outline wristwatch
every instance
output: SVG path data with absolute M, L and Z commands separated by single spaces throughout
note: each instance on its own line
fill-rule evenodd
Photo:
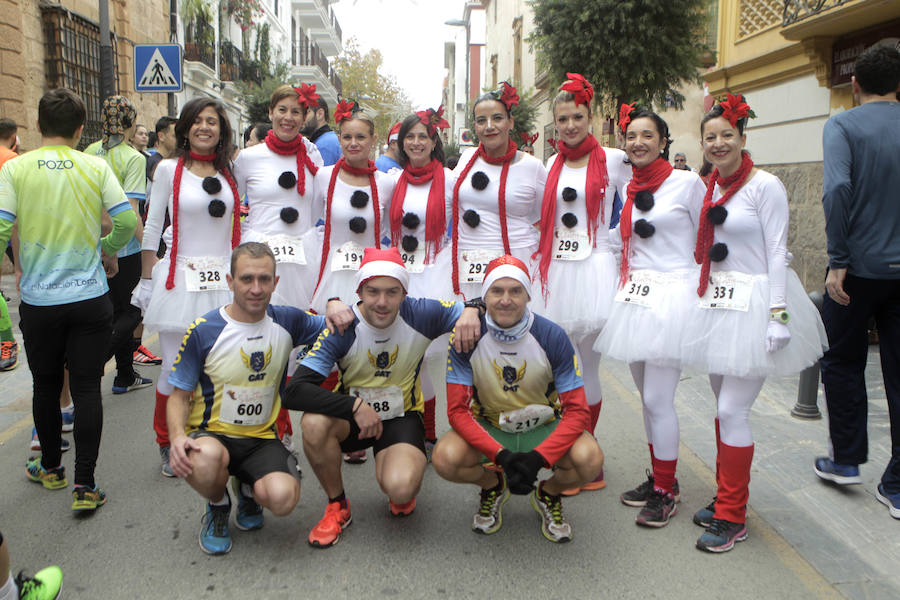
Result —
M 481 297 L 478 297 L 464 302 L 464 306 L 467 308 L 477 308 L 480 315 L 486 313 L 486 305 Z
M 770 312 L 769 319 L 783 324 L 787 324 L 791 318 L 789 314 L 786 310 L 783 309 L 779 310 Z

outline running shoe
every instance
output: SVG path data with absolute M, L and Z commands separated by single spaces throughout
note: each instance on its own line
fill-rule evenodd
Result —
M 426 460 L 429 464 L 431 461 L 434 447 L 436 444 L 437 440 L 430 440 L 426 439 L 424 443 L 425 448 Z
M 51 566 L 45 568 L 38 572 L 32 577 L 27 577 L 21 571 L 14 581 L 19 591 L 18 600 L 55 600 L 59 598 L 62 585 L 63 575 L 61 569 L 57 566 Z
M 122 394 L 151 386 L 153 383 L 153 379 L 142 377 L 139 373 L 135 372 L 133 381 L 129 383 L 125 381 L 123 385 L 119 385 L 123 382 L 118 382 L 114 380 L 114 384 L 112 387 L 113 394 Z
M 891 516 L 896 519 L 900 519 L 900 494 L 888 494 L 884 489 L 883 484 L 879 483 L 876 489 L 876 498 L 882 503 L 886 505 L 889 509 Z
M 676 501 L 673 494 L 654 488 L 651 492 L 644 507 L 641 510 L 636 518 L 636 523 L 643 526 L 659 528 L 663 527 L 668 524 L 669 519 L 677 513 L 677 508 Z
M 176 476 L 172 470 L 170 464 L 170 446 L 164 446 L 159 449 L 161 461 L 161 471 L 164 476 L 173 478 Z
M 572 538 L 572 527 L 563 515 L 560 495 L 553 496 L 542 492 L 543 485 L 539 485 L 530 495 L 531 505 L 540 516 L 542 521 L 541 531 L 545 538 L 556 543 L 570 542 Z
M 830 457 L 819 457 L 815 459 L 814 467 L 814 471 L 820 478 L 840 485 L 861 484 L 862 482 L 858 465 L 842 465 L 835 463 Z
M 106 503 L 107 497 L 104 491 L 95 484 L 93 487 L 82 485 L 75 485 L 73 489 L 73 498 L 72 511 L 93 511 Z
M 160 365 L 162 361 L 161 357 L 155 355 L 141 343 L 133 354 L 133 363 L 136 365 Z
M 201 521 L 202 525 L 199 534 L 199 543 L 204 553 L 212 555 L 221 555 L 230 551 L 232 544 L 229 529 L 230 504 L 222 506 L 215 506 L 207 503 L 206 511 Z
M 498 473 L 499 481 L 498 485 L 489 489 L 481 489 L 479 511 L 474 515 L 472 529 L 477 533 L 488 535 L 496 532 L 502 527 L 502 506 L 508 499 L 510 495 L 505 474 Z
M 366 462 L 367 458 L 367 451 L 364 449 L 356 451 L 344 453 L 343 458 L 344 461 L 349 464 L 361 464 Z
M 389 501 L 389 506 L 391 514 L 395 516 L 401 517 L 410 515 L 416 509 L 416 499 L 415 497 L 407 503 L 401 504 L 396 504 L 392 501 Z
M 53 469 L 47 470 L 41 465 L 41 456 L 35 456 L 26 460 L 26 476 L 32 481 L 41 483 L 45 488 L 53 490 L 66 488 L 68 484 L 65 474 L 65 468 L 61 465 Z
M 714 516 L 716 497 L 714 497 L 712 501 L 706 506 L 698 510 L 693 517 L 693 521 L 695 524 L 704 528 L 708 528 L 710 525 Z
M 647 468 L 646 472 L 647 480 L 642 483 L 632 490 L 627 491 L 620 495 L 620 499 L 623 504 L 634 507 L 642 507 L 646 505 L 654 486 L 654 479 L 651 471 Z M 673 486 L 673 494 L 676 502 L 680 502 L 680 491 L 677 479 Z
M 243 494 L 242 485 L 241 481 L 236 477 L 231 477 L 231 487 L 234 492 L 238 502 L 237 514 L 235 520 L 237 528 L 244 531 L 256 530 L 262 528 L 264 520 L 263 511 L 262 507 L 256 502 L 252 496 L 247 496 Z
M 349 501 L 342 502 L 329 502 L 327 506 L 323 517 L 319 522 L 311 531 L 308 537 L 308 541 L 311 546 L 319 548 L 326 548 L 335 545 L 340 540 L 342 531 L 351 524 L 352 520 Z
M 31 443 L 30 444 L 30 449 L 33 451 L 41 451 L 41 445 L 35 428 L 33 427 Z M 71 443 L 66 439 L 61 437 L 61 451 L 64 452 L 68 451 L 71 447 Z
M 731 550 L 736 542 L 740 542 L 746 540 L 748 536 L 746 527 L 744 523 L 736 523 L 725 520 L 714 518 L 705 532 L 701 535 L 696 544 L 697 548 L 708 552 L 719 553 Z
M 17 366 L 18 358 L 18 347 L 17 342 L 13 340 L 0 342 L 0 371 L 8 371 L 12 370 Z
M 74 406 L 70 406 L 72 407 L 68 409 L 61 409 L 62 423 L 62 432 L 67 433 L 72 432 L 74 428 Z
M 606 487 L 606 484 L 602 468 L 596 479 L 586 483 L 580 487 L 565 490 L 560 494 L 567 497 L 574 496 L 583 491 L 592 491 L 602 489 Z

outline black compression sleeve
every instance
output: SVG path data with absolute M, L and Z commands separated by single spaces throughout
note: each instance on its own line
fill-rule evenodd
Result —
M 353 419 L 352 411 L 357 398 L 352 396 L 335 392 L 322 388 L 321 383 L 327 378 L 317 372 L 300 364 L 282 395 L 282 407 L 289 410 L 298 410 L 326 415 L 349 420 Z

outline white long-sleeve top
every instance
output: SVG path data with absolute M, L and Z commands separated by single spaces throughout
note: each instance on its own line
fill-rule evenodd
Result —
M 428 198 L 433 180 L 425 184 L 417 185 L 408 182 L 403 203 L 403 214 L 414 213 L 419 217 L 419 225 L 414 229 L 406 228 L 401 222 L 399 244 L 403 236 L 414 235 L 418 240 L 418 247 L 423 249 L 426 242 L 426 217 Z M 445 206 L 445 222 L 449 224 L 451 219 L 452 203 L 453 178 L 451 170 L 444 168 L 444 176 L 445 188 L 444 192 Z M 395 186 L 404 171 L 397 169 L 393 169 L 388 174 L 393 177 Z M 387 224 L 388 235 L 390 235 L 390 223 Z
M 714 227 L 714 243 L 726 243 L 728 250 L 727 257 L 723 261 L 711 263 L 711 271 L 736 271 L 749 274 L 768 274 L 771 307 L 784 307 L 787 260 L 787 235 L 789 219 L 789 209 L 786 190 L 779 178 L 765 171 L 757 170 L 755 174 L 724 206 L 727 210 L 727 217 L 723 223 Z M 722 193 L 717 184 L 713 193 L 713 200 L 720 198 Z
M 342 181 L 340 175 L 336 178 L 331 210 L 331 232 L 330 247 L 332 251 L 340 245 L 348 241 L 355 241 L 363 248 L 374 247 L 375 236 L 377 232 L 379 241 L 389 234 L 388 211 L 394 186 L 394 178 L 386 173 L 376 171 L 374 175 L 379 198 L 380 224 L 380 231 L 374 232 L 374 216 L 370 186 L 366 184 L 362 186 L 352 186 Z M 316 194 L 312 209 L 314 218 L 325 218 L 327 192 L 334 165 L 320 168 L 315 178 Z M 363 208 L 354 208 L 350 202 L 352 194 L 359 189 L 370 198 Z M 349 226 L 350 220 L 355 217 L 362 217 L 366 222 L 366 230 L 360 234 L 354 233 Z
M 502 166 L 489 164 L 479 157 L 473 165 L 459 191 L 459 203 L 458 222 L 453 224 L 458 230 L 458 245 L 459 249 L 474 248 L 503 248 L 498 205 L 500 177 Z M 545 167 L 539 160 L 527 154 L 518 151 L 509 169 L 505 191 L 507 230 L 510 248 L 526 248 L 536 245 L 539 240 L 539 231 L 532 225 L 540 220 L 541 207 L 547 175 Z M 453 186 L 476 149 L 466 150 L 461 157 L 452 177 Z M 479 170 L 488 177 L 488 184 L 484 190 L 477 190 L 472 187 L 472 178 Z M 463 221 L 463 215 L 470 209 L 476 211 L 481 219 L 478 226 L 473 228 Z
M 285 234 L 298 237 L 315 225 L 320 215 L 314 215 L 312 207 L 316 192 L 316 177 L 305 168 L 305 196 L 298 195 L 296 183 L 288 188 L 282 187 L 278 181 L 282 173 L 289 172 L 297 176 L 297 161 L 295 155 L 280 155 L 271 151 L 264 142 L 241 151 L 234 164 L 234 175 L 242 199 L 246 193 L 249 210 L 249 214 L 243 223 L 244 229 L 267 234 Z M 323 164 L 322 157 L 315 145 L 304 138 L 307 153 L 314 164 L 320 168 Z M 281 210 L 286 207 L 294 207 L 298 212 L 298 219 L 293 223 L 287 223 L 281 217 Z
M 216 177 L 221 184 L 221 191 L 211 195 L 202 188 L 203 178 L 192 173 L 188 168 L 184 168 L 182 174 L 178 218 L 179 230 L 177 254 L 182 257 L 219 256 L 229 256 L 232 250 L 231 243 L 233 220 L 234 197 L 230 185 L 222 175 L 217 173 Z M 149 209 L 141 249 L 157 252 L 167 208 L 174 224 L 173 187 L 176 159 L 164 159 L 157 167 L 149 201 Z M 221 200 L 225 205 L 225 214 L 221 217 L 212 217 L 209 212 L 209 203 L 215 199 Z

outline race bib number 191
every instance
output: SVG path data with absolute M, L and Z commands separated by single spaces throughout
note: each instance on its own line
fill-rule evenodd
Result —
M 364 249 L 357 243 L 349 240 L 334 250 L 331 266 L 331 271 L 341 271 L 345 270 L 358 271 L 361 265 Z
M 189 260 L 185 266 L 185 281 L 186 289 L 190 292 L 220 290 L 229 290 L 225 275 L 228 270 L 223 260 L 211 257 L 202 257 Z
M 460 283 L 482 283 L 489 263 L 494 259 L 502 255 L 502 251 L 496 250 L 463 250 L 460 254 Z

